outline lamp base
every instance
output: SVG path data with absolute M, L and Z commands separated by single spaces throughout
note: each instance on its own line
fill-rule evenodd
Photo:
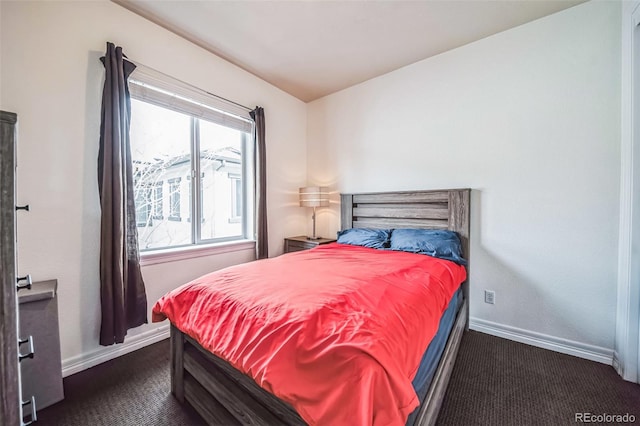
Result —
M 311 237 L 307 236 L 306 239 L 309 240 L 314 241 L 322 239 L 322 237 Z

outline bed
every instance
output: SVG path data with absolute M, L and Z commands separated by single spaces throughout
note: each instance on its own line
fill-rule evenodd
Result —
M 291 405 L 259 386 L 253 379 L 239 371 L 229 363 L 206 350 L 195 340 L 171 323 L 171 391 L 180 402 L 187 402 L 211 425 L 251 424 L 262 425 L 302 425 L 306 423 Z M 460 238 L 464 257 L 469 261 L 469 213 L 470 189 L 454 189 L 452 190 L 385 192 L 341 195 L 341 228 L 411 228 L 444 229 L 455 231 Z M 458 291 L 460 301 L 453 312 L 450 329 L 443 337 L 442 347 L 429 381 L 422 392 L 418 392 L 421 404 L 409 417 L 408 424 L 421 425 L 434 424 L 443 399 L 464 330 L 468 327 L 468 280 L 465 280 Z

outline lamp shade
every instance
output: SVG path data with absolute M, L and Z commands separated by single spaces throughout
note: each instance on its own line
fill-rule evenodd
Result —
M 299 201 L 301 207 L 324 207 L 329 206 L 329 193 L 328 188 L 316 186 L 310 187 L 304 187 L 299 189 Z

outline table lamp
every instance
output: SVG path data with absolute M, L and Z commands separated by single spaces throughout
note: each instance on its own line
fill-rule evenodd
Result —
M 311 240 L 319 239 L 316 235 L 316 208 L 329 206 L 329 195 L 328 188 L 316 186 L 304 187 L 299 189 L 299 201 L 301 207 L 313 207 L 313 213 L 312 217 L 313 221 L 313 235 L 307 238 Z

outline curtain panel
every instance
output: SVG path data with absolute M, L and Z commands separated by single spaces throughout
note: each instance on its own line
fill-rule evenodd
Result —
M 267 187 L 266 176 L 266 155 L 265 124 L 264 109 L 261 107 L 257 107 L 249 113 L 255 123 L 255 135 L 254 133 L 256 147 L 255 152 L 255 166 L 256 170 L 255 174 L 256 212 L 256 259 L 263 259 L 268 257 L 268 241 L 267 218 L 267 200 L 266 191 Z
M 147 323 L 147 299 L 139 262 L 138 239 L 135 216 L 134 190 L 129 131 L 130 127 L 131 104 L 127 79 L 135 68 L 134 64 L 126 59 L 122 52 L 122 48 L 108 42 L 105 55 L 101 60 L 105 68 L 105 78 L 102 101 L 100 139 L 98 162 L 98 180 L 101 208 L 100 268 L 101 317 L 100 345 L 109 345 L 123 342 L 128 329 Z

